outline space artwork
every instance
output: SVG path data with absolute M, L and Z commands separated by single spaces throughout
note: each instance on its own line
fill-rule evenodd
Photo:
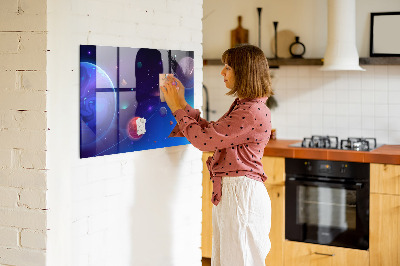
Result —
M 80 158 L 84 158 L 136 151 L 190 144 L 185 137 L 168 137 L 175 126 L 176 122 L 164 99 L 159 87 L 166 75 L 172 74 L 181 81 L 185 88 L 185 99 L 192 107 L 194 103 L 194 51 L 189 51 L 118 47 L 86 45 L 80 45 Z

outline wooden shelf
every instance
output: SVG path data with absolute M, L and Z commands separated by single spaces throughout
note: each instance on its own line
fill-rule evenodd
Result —
M 322 65 L 322 59 L 320 58 L 277 58 L 279 59 L 272 58 L 268 58 L 268 62 L 270 67 L 278 67 L 282 65 Z M 204 66 L 209 65 L 222 65 L 222 63 L 220 59 L 205 59 L 204 58 L 203 63 Z
M 275 68 L 280 66 L 309 65 L 323 65 L 323 58 L 279 58 L 277 59 L 273 58 L 269 58 L 268 60 L 270 68 Z M 359 58 L 360 65 L 400 65 L 400 57 L 369 57 L 365 58 Z M 203 59 L 203 65 L 206 66 L 219 65 L 223 65 L 220 59 Z
M 216 65 L 223 65 L 220 59 L 203 59 L 203 64 L 204 66 L 209 65 L 209 66 Z
M 359 63 L 360 61 L 360 65 L 400 65 L 400 57 L 368 57 L 366 58 L 360 58 Z
M 320 58 L 279 58 L 277 59 L 273 58 L 269 58 L 268 60 L 270 67 L 277 67 L 287 65 L 323 65 L 322 59 Z

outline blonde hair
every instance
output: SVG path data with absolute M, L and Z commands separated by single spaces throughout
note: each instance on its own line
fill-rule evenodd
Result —
M 251 45 L 241 45 L 230 49 L 229 49 L 224 52 L 221 59 L 223 63 L 228 65 L 233 69 L 235 77 L 235 82 L 234 87 L 226 95 L 233 95 L 240 98 L 250 98 L 252 99 L 262 97 L 268 97 L 274 94 L 271 87 L 271 80 L 269 70 L 268 62 L 262 50 L 255 46 Z

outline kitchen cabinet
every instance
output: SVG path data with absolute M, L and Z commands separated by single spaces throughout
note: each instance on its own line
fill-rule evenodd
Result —
M 261 161 L 262 162 L 264 171 L 268 178 L 265 182 L 266 185 L 284 185 L 285 183 L 285 158 L 281 157 L 264 156 Z
M 266 266 L 283 265 L 283 258 L 285 226 L 285 188 L 284 186 L 285 182 L 285 159 L 282 157 L 270 157 L 264 156 L 262 159 L 263 168 L 268 178 L 265 183 L 271 202 L 271 228 L 269 236 L 271 243 L 271 249 L 266 258 Z
M 400 265 L 400 241 L 399 243 L 400 235 L 400 196 L 396 195 L 375 194 L 371 194 L 370 203 L 371 208 L 370 213 L 370 242 L 371 266 Z
M 400 209 L 400 165 L 370 163 L 370 246 L 369 251 L 313 244 L 285 240 L 285 157 L 264 156 L 262 162 L 268 178 L 265 184 L 271 199 L 272 209 L 272 216 L 270 238 L 272 246 L 266 260 L 266 265 L 283 265 L 287 266 L 294 265 L 357 265 L 369 265 L 373 266 L 400 265 Z M 203 157 L 203 204 L 202 209 L 203 213 L 202 230 L 202 257 L 211 258 L 212 248 L 212 204 L 210 200 L 212 193 L 212 184 L 209 179 L 210 177 L 205 163 L 208 157 L 212 156 L 212 152 L 204 152 Z
M 284 246 L 285 257 L 284 264 L 286 266 L 334 266 L 341 265 L 362 266 L 369 265 L 369 255 L 368 251 L 345 248 L 330 246 L 320 245 L 290 241 L 285 241 Z
M 208 157 L 214 154 L 211 152 L 204 152 L 202 156 L 203 166 L 203 179 L 202 184 L 203 188 L 202 197 L 202 233 L 201 238 L 202 246 L 202 257 L 211 258 L 212 252 L 212 207 L 213 205 L 211 201 L 212 191 L 212 183 L 210 180 L 210 175 L 206 163 Z
M 264 152 L 265 157 L 279 156 L 289 158 L 300 158 L 360 162 L 370 163 L 370 238 L 368 251 L 311 244 L 284 240 L 282 250 L 284 255 L 283 263 L 278 262 L 274 265 L 341 265 L 345 266 L 350 265 L 390 266 L 395 265 L 400 265 L 400 162 L 400 145 L 384 145 L 370 152 L 318 149 L 302 149 L 289 146 L 291 144 L 298 142 L 298 140 L 277 140 L 270 142 Z M 328 254 L 336 254 L 332 257 L 315 254 L 314 252 Z M 284 231 L 282 231 L 282 237 L 284 237 Z M 270 180 L 274 179 L 273 175 Z
M 378 266 L 400 265 L 400 183 L 400 165 L 378 164 L 370 164 L 371 174 L 370 173 L 371 184 L 370 207 L 370 254 L 371 266 L 380 265 Z
M 271 249 L 268 254 L 266 258 L 266 266 L 284 265 L 283 264 L 284 237 L 285 231 L 284 224 L 284 218 L 285 216 L 284 209 L 285 190 L 284 186 L 271 185 L 265 184 L 271 201 L 271 228 L 269 236 L 271 243 Z
M 370 163 L 370 189 L 371 193 L 389 194 L 394 195 L 400 195 L 400 165 L 382 164 L 378 164 Z
M 270 238 L 272 246 L 270 251 L 266 259 L 266 265 L 283 265 L 283 261 L 284 225 L 284 182 L 285 178 L 284 171 L 284 164 L 285 162 L 283 157 L 263 157 L 262 161 L 265 173 L 269 177 L 265 183 L 266 187 L 271 200 L 272 210 L 272 216 Z M 211 201 L 212 189 L 212 185 L 206 164 L 207 158 L 213 154 L 210 152 L 205 152 L 203 155 L 203 179 L 202 210 L 202 257 L 210 258 L 212 254 L 212 205 Z

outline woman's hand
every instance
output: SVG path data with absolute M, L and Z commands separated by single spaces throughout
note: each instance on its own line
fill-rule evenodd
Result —
M 175 81 L 179 89 L 178 90 L 178 94 L 180 105 L 184 108 L 186 107 L 187 103 L 185 99 L 185 88 L 179 79 L 176 79 L 178 78 L 168 76 L 168 78 L 170 78 L 174 81 Z
M 186 102 L 184 98 L 184 88 L 182 84 L 179 80 L 168 75 L 166 80 L 164 84 L 165 85 L 161 87 L 161 89 L 163 93 L 167 104 L 173 113 L 177 110 L 180 109 L 184 109 L 186 106 Z

